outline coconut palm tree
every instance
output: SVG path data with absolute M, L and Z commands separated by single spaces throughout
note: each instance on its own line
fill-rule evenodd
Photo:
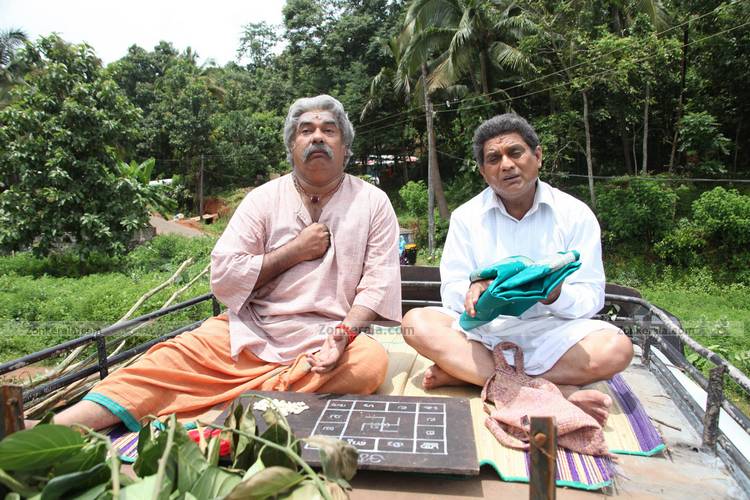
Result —
M 528 58 L 514 46 L 525 32 L 531 31 L 534 26 L 524 14 L 523 10 L 512 0 L 414 0 L 407 11 L 405 23 L 414 27 L 410 45 L 405 54 L 405 58 L 420 57 L 431 52 L 434 56 L 434 63 L 428 79 L 428 91 L 454 86 L 463 76 L 468 76 L 477 90 L 486 95 L 492 91 L 492 74 L 512 72 L 517 74 L 520 70 L 532 68 Z
M 11 61 L 14 51 L 28 40 L 27 35 L 21 29 L 12 28 L 11 29 L 0 31 L 0 68 L 4 69 L 8 67 Z
M 0 107 L 8 102 L 8 92 L 11 87 L 21 81 L 22 71 L 20 67 L 14 63 L 14 52 L 21 46 L 28 41 L 28 36 L 21 30 L 16 28 L 0 31 Z

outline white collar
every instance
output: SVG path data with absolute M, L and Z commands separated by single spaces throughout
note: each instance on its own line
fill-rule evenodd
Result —
M 537 179 L 535 194 L 532 206 L 524 216 L 524 218 L 536 212 L 539 208 L 539 204 L 545 204 L 551 207 L 553 206 L 553 196 L 551 188 L 547 183 Z M 502 214 L 516 221 L 519 220 L 509 214 L 500 199 L 489 185 L 482 193 L 482 204 L 480 208 L 480 215 L 492 209 L 499 209 Z

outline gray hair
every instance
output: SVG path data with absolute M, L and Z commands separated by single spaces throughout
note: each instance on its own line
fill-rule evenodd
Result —
M 327 111 L 331 112 L 342 135 L 343 142 L 346 148 L 344 163 L 345 166 L 353 154 L 351 148 L 355 134 L 354 129 L 340 101 L 328 95 L 323 94 L 318 96 L 298 99 L 291 105 L 285 121 L 284 130 L 284 138 L 287 155 L 287 160 L 292 164 L 292 148 L 301 115 L 307 112 L 316 110 Z
M 539 145 L 539 139 L 533 127 L 522 117 L 514 113 L 507 113 L 495 116 L 483 122 L 476 130 L 473 137 L 473 151 L 475 159 L 480 167 L 483 166 L 483 152 L 484 144 L 489 140 L 498 136 L 511 133 L 518 133 L 533 152 Z

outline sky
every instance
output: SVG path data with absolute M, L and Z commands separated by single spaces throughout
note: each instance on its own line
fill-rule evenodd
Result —
M 200 64 L 212 59 L 220 66 L 235 59 L 243 26 L 249 23 L 263 21 L 280 25 L 282 18 L 281 10 L 286 0 L 180 0 L 56 0 L 0 0 L 0 32 L 12 28 L 21 28 L 33 41 L 39 36 L 57 32 L 67 41 L 76 43 L 85 42 L 92 46 L 105 65 L 126 55 L 128 47 L 135 44 L 150 51 L 161 40 L 169 41 L 180 51 L 189 46 L 198 53 Z

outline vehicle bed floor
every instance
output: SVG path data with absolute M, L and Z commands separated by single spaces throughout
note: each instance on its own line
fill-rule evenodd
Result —
M 590 499 L 612 495 L 623 498 L 653 499 L 716 498 L 750 498 L 732 478 L 721 460 L 710 454 L 698 451 L 701 439 L 653 374 L 641 362 L 640 351 L 637 350 L 634 360 L 624 374 L 624 378 L 642 402 L 667 445 L 668 453 L 650 457 L 618 455 L 618 476 L 611 491 L 590 492 L 558 487 L 557 496 L 562 499 Z M 388 500 L 434 498 L 505 498 L 528 497 L 528 484 L 503 482 L 491 468 L 484 466 L 479 477 L 460 479 L 387 472 L 359 471 L 352 483 L 354 488 L 351 497 L 356 500 L 375 499 L 382 500 L 385 492 Z M 422 372 L 430 363 L 405 345 L 399 335 L 376 335 L 388 350 L 391 360 L 387 379 L 377 393 L 387 395 L 461 395 L 467 397 L 479 397 L 479 389 L 451 388 L 425 392 L 420 387 Z

